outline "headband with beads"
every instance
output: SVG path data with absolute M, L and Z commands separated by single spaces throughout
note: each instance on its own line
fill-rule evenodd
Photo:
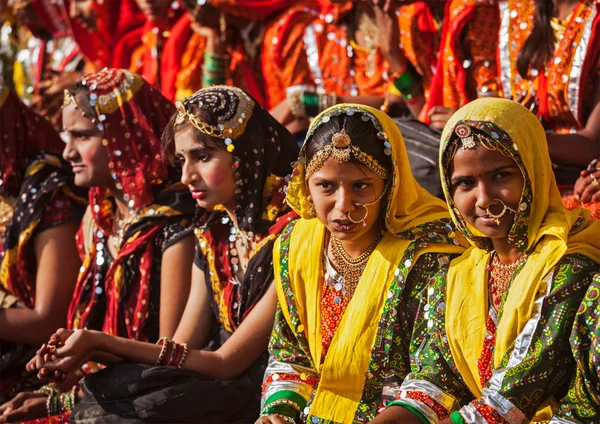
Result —
M 183 102 L 176 102 L 177 115 L 173 126 L 181 125 L 186 119 L 201 133 L 224 140 L 227 150 L 232 153 L 234 149 L 233 141 L 243 134 L 251 117 L 255 103 L 252 98 L 239 88 L 227 86 L 215 86 L 201 90 Z M 200 120 L 193 114 L 187 110 L 187 105 L 196 104 L 201 108 L 209 110 L 217 117 L 218 125 L 214 126 Z

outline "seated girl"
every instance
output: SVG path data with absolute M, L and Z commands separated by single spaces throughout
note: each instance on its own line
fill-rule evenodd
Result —
M 394 122 L 384 113 L 366 106 L 339 105 L 327 110 L 312 122 L 287 194 L 287 201 L 302 217 L 289 225 L 277 241 L 274 250 L 275 276 L 279 304 L 269 350 L 271 357 L 263 387 L 261 423 L 304 422 L 368 422 L 376 416 L 387 399 L 393 399 L 410 367 L 407 349 L 416 317 L 417 295 L 428 280 L 442 278 L 450 259 L 463 251 L 450 223 L 446 205 L 419 186 L 411 173 L 402 136 Z
M 37 385 L 35 380 L 24 377 L 25 365 L 34 354 L 36 347 L 45 342 L 56 329 L 66 324 L 69 303 L 81 263 L 77 255 L 75 235 L 86 205 L 86 191 L 74 188 L 72 172 L 59 155 L 65 145 L 51 123 L 35 113 L 23 104 L 16 95 L 0 83 L 0 311 L 1 345 L 0 371 L 2 378 L 0 402 L 10 399 L 18 392 Z
M 478 423 L 547 422 L 557 409 L 560 398 L 565 394 L 576 365 L 568 342 L 574 318 L 594 275 L 600 268 L 600 222 L 580 208 L 568 212 L 563 206 L 553 173 L 543 128 L 534 114 L 516 102 L 503 99 L 480 99 L 460 109 L 451 119 L 445 129 L 440 150 L 440 166 L 444 191 L 454 223 L 473 246 L 451 263 L 446 280 L 431 281 L 422 309 L 427 315 L 426 325 L 415 331 L 411 359 L 411 373 L 403 383 L 399 396 L 379 418 L 404 423 Z
M 272 254 L 275 238 L 296 215 L 284 203 L 285 177 L 292 171 L 291 164 L 298 156 L 298 148 L 291 135 L 245 92 L 233 87 L 217 86 L 199 91 L 178 106 L 163 136 L 167 145 L 174 142 L 175 156 L 182 169 L 182 182 L 187 185 L 199 207 L 210 212 L 203 215 L 195 228 L 198 244 L 190 294 L 180 323 L 172 336 L 164 337 L 157 344 L 145 343 L 92 330 L 59 330 L 50 341 L 57 346 L 55 360 L 44 361 L 45 348 L 29 366 L 30 370 L 70 372 L 91 358 L 108 363 L 124 360 L 139 364 L 115 364 L 85 378 L 83 384 L 84 398 L 75 408 L 70 420 L 76 422 L 93 419 L 103 422 L 132 422 L 164 420 L 174 422 L 249 422 L 259 413 L 260 386 L 267 360 L 266 352 L 276 307 Z

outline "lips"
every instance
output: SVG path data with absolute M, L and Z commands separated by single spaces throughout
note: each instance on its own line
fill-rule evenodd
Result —
M 86 167 L 83 165 L 75 164 L 71 164 L 73 174 L 74 173 L 78 173 L 82 171 Z
M 205 190 L 200 190 L 190 189 L 191 194 L 194 199 L 197 199 L 195 200 L 201 199 L 206 196 L 207 191 Z
M 358 224 L 354 223 L 353 223 L 349 220 L 334 220 L 333 223 L 334 228 L 337 232 L 344 233 L 349 233 L 353 231 L 357 228 Z
M 478 216 L 478 220 L 483 224 L 487 226 L 492 226 L 496 227 L 498 226 L 496 218 L 494 218 L 488 215 L 484 215 L 482 216 Z M 500 218 L 500 222 L 502 219 L 503 218 Z

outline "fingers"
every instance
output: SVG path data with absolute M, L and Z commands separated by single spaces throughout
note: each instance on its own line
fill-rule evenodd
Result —
M 600 202 L 600 190 L 599 190 L 595 193 L 594 193 L 591 199 L 591 202 Z
M 599 175 L 597 176 L 593 174 L 590 175 L 586 180 L 588 183 L 582 193 L 581 192 L 580 201 L 582 203 L 588 203 L 592 200 L 592 196 L 597 193 L 600 189 L 600 181 L 597 177 L 600 176 L 600 172 L 598 172 Z

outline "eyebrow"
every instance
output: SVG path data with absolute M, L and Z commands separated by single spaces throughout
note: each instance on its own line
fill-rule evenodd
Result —
M 518 169 L 518 166 L 515 164 L 509 164 L 505 165 L 502 165 L 487 171 L 482 175 L 488 175 L 493 174 L 506 169 Z M 451 181 L 456 182 L 464 181 L 468 179 L 474 177 L 470 175 L 458 175 L 456 176 L 452 176 Z
M 195 153 L 208 152 L 214 151 L 214 148 L 210 146 L 199 146 L 190 149 L 186 151 L 183 152 L 189 154 Z M 182 156 L 182 154 L 183 148 L 182 150 L 176 151 L 175 154 L 177 156 Z
M 73 134 L 78 135 L 91 135 L 101 133 L 100 131 L 95 128 L 86 128 L 88 129 L 82 128 L 77 128 L 71 129 L 67 128 L 63 128 L 63 131 Z
M 322 177 L 318 176 L 315 176 L 315 180 L 318 182 L 324 182 L 339 181 L 339 177 L 329 178 Z M 373 181 L 373 178 L 366 176 L 365 176 L 351 182 L 356 183 L 365 182 L 369 182 Z

